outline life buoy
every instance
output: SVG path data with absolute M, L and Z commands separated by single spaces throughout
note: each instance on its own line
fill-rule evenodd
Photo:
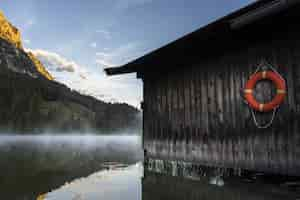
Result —
M 285 82 L 282 77 L 278 74 L 272 71 L 262 71 L 254 74 L 253 74 L 247 82 L 245 86 L 244 92 L 244 96 L 250 107 L 257 111 L 263 112 L 267 112 L 271 111 L 276 108 L 283 102 L 286 95 L 286 86 Z M 267 79 L 272 81 L 275 84 L 277 93 L 273 99 L 269 102 L 264 104 L 257 101 L 254 96 L 253 93 L 254 88 L 258 81 L 263 80 L 263 79 Z

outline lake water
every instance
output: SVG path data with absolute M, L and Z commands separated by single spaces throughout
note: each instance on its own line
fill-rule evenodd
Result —
M 25 136 L 0 136 L 0 199 L 7 200 L 100 200 L 175 200 L 241 200 L 300 200 L 300 194 L 299 183 L 293 182 L 282 184 L 276 184 L 260 182 L 250 182 L 246 180 L 222 180 L 219 185 L 214 181 L 193 180 L 163 175 L 148 171 L 144 171 L 142 162 L 143 156 L 141 145 L 141 138 L 137 136 L 126 136 L 122 135 L 110 136 L 80 135 L 66 135 L 54 136 L 50 135 L 34 136 L 29 135 Z
M 95 172 L 108 169 L 112 165 L 121 164 L 125 166 L 137 163 L 143 159 L 142 156 L 140 137 L 136 136 L 126 136 L 122 135 L 110 136 L 80 135 L 42 135 L 38 136 L 30 135 L 23 136 L 18 135 L 14 136 L 0 136 L 0 199 L 7 200 L 19 199 L 22 200 L 34 200 L 39 194 L 47 192 L 59 187 L 66 183 L 80 177 L 85 177 Z

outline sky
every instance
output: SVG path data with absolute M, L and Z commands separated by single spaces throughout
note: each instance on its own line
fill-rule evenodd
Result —
M 11 23 L 15 25 L 21 32 L 25 49 L 34 53 L 57 80 L 82 93 L 92 95 L 102 100 L 114 102 L 124 102 L 134 106 L 139 107 L 142 100 L 142 81 L 136 78 L 136 74 L 109 77 L 102 71 L 106 67 L 120 66 L 132 60 L 144 55 L 209 23 L 235 10 L 245 6 L 255 0 L 84 0 L 1 0 L 0 8 Z

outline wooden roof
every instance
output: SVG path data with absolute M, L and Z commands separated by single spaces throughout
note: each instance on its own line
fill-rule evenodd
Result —
M 145 74 L 148 71 L 157 70 L 161 70 L 162 66 L 171 65 L 174 67 L 178 64 L 179 65 L 187 62 L 187 56 L 191 57 L 196 56 L 199 60 L 199 56 L 208 56 L 210 53 L 218 51 L 218 49 L 222 49 L 222 46 L 229 45 L 223 42 L 235 39 L 232 35 L 236 32 L 241 32 L 241 30 L 246 28 L 253 24 L 261 22 L 259 21 L 269 20 L 269 23 L 264 23 L 260 28 L 262 33 L 263 29 L 268 30 L 265 26 L 273 26 L 279 23 L 273 21 L 275 16 L 280 17 L 276 20 L 287 20 L 281 17 L 282 14 L 291 13 L 287 10 L 294 7 L 300 0 L 259 0 L 218 20 L 207 25 L 154 51 L 126 64 L 122 66 L 110 68 L 106 68 L 105 71 L 107 75 L 113 75 L 143 71 Z M 247 35 L 251 35 L 248 28 Z

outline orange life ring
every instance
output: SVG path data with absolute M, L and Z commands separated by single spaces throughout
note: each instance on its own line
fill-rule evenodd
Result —
M 244 91 L 244 96 L 249 105 L 255 110 L 258 111 L 263 112 L 267 112 L 271 111 L 280 105 L 284 100 L 286 93 L 286 85 L 284 80 L 276 73 L 272 71 L 263 71 L 253 74 L 247 82 Z M 263 79 L 267 79 L 272 81 L 275 85 L 277 90 L 277 94 L 276 95 L 270 102 L 263 104 L 258 102 L 253 95 L 253 91 L 255 86 L 258 81 L 263 80 Z

